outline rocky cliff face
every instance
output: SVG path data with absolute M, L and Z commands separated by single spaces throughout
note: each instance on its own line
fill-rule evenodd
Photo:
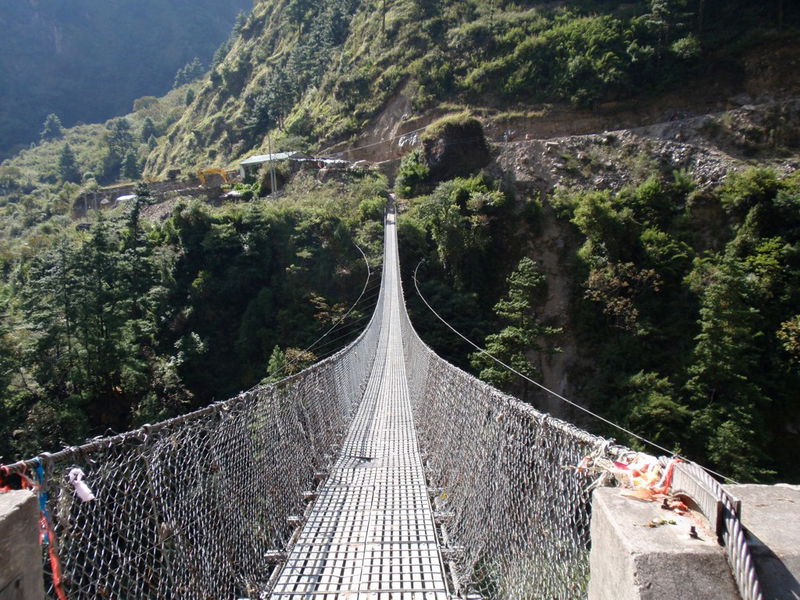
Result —
M 732 110 L 668 121 L 631 129 L 620 129 L 594 134 L 511 141 L 494 141 L 495 158 L 489 169 L 519 196 L 540 198 L 542 204 L 538 232 L 534 235 L 527 251 L 545 273 L 548 284 L 548 297 L 542 308 L 544 321 L 564 329 L 558 340 L 559 353 L 529 357 L 541 371 L 545 386 L 569 397 L 590 401 L 584 394 L 585 374 L 592 369 L 592 357 L 581 355 L 581 345 L 574 335 L 575 327 L 571 320 L 571 307 L 581 293 L 574 283 L 575 260 L 581 241 L 570 223 L 558 217 L 550 199 L 559 190 L 621 190 L 624 186 L 638 185 L 655 173 L 682 173 L 693 178 L 700 188 L 712 189 L 734 173 L 755 165 L 774 168 L 780 176 L 786 176 L 800 170 L 800 148 L 796 142 L 800 133 L 800 99 L 759 104 L 747 104 Z M 709 249 L 719 246 L 729 218 L 718 206 L 697 204 L 692 211 L 698 241 L 704 238 Z M 583 415 L 570 413 L 559 403 L 542 394 L 537 400 L 546 411 L 581 422 Z
M 756 105 L 747 105 L 728 111 L 668 121 L 630 129 L 618 129 L 594 134 L 511 141 L 501 144 L 496 166 L 504 177 L 522 186 L 548 191 L 560 186 L 617 190 L 626 185 L 639 182 L 643 176 L 654 171 L 682 170 L 692 175 L 700 186 L 709 186 L 721 182 L 729 172 L 743 168 L 756 159 L 763 164 L 774 166 L 781 172 L 788 173 L 800 166 L 797 141 L 800 137 L 800 99 L 791 99 Z

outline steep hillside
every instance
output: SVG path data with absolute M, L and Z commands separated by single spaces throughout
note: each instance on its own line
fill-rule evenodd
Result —
M 379 127 L 389 108 L 392 116 L 381 130 L 391 133 L 417 117 L 465 107 L 502 113 L 551 112 L 553 103 L 570 109 L 619 111 L 622 101 L 653 102 L 665 92 L 676 91 L 676 104 L 686 106 L 686 85 L 708 91 L 699 95 L 704 104 L 718 104 L 742 89 L 741 78 L 748 70 L 744 50 L 773 43 L 782 48 L 797 38 L 792 28 L 800 22 L 800 7 L 780 2 L 775 5 L 710 0 L 697 4 L 666 0 L 641 1 L 623 4 L 601 1 L 544 2 L 395 0 L 384 5 L 347 0 L 277 0 L 258 3 L 224 61 L 212 70 L 195 102 L 148 161 L 148 174 L 162 173 L 172 166 L 195 166 L 212 162 L 227 163 L 248 152 L 267 147 L 266 133 L 272 131 L 272 143 L 279 149 L 329 146 L 340 141 L 356 142 L 363 133 Z M 791 92 L 778 82 L 773 91 Z M 716 100 L 712 100 L 713 82 L 718 86 Z M 664 105 L 661 112 L 675 109 Z
M 60 138 L 42 141 L 34 146 L 24 150 L 0 164 L 0 248 L 7 243 L 14 245 L 23 244 L 26 237 L 52 231 L 54 227 L 69 225 L 74 200 L 81 192 L 96 189 L 100 183 L 109 184 L 120 178 L 131 179 L 138 177 L 139 168 L 159 136 L 180 117 L 184 109 L 186 95 L 193 93 L 197 83 L 183 85 L 160 98 L 141 103 L 136 111 L 104 123 L 81 125 L 66 129 Z
M 417 284 L 436 310 L 455 327 L 519 371 L 630 430 L 741 480 L 800 480 L 793 449 L 800 443 L 800 411 L 796 402 L 800 353 L 800 182 L 800 103 L 787 101 L 629 130 L 494 144 L 492 161 L 483 169 L 441 178 L 433 169 L 441 143 L 430 143 L 430 132 L 402 162 L 395 190 L 405 198 L 398 228 L 412 319 L 428 343 L 449 359 L 544 410 L 641 448 L 641 442 L 580 412 L 508 372 L 455 337 L 413 294 Z
M 74 0 L 67 2 L 22 0 L 4 3 L 0 15 L 0 115 L 0 157 L 37 139 L 46 115 L 56 113 L 67 127 L 79 121 L 98 122 L 127 111 L 136 97 L 147 95 L 161 95 L 171 88 L 177 70 L 197 56 L 205 64 L 209 64 L 215 49 L 227 38 L 238 12 L 250 10 L 253 0 Z
M 800 480 L 794 450 L 800 442 L 796 395 L 800 357 L 800 99 L 800 5 L 781 1 L 756 4 L 742 0 L 535 1 L 431 0 L 263 0 L 235 29 L 206 76 L 159 99 L 141 100 L 127 118 L 67 130 L 63 139 L 45 141 L 0 165 L 0 302 L 4 308 L 0 422 L 7 424 L 5 452 L 66 440 L 178 411 L 282 373 L 312 357 L 300 351 L 346 306 L 362 274 L 351 240 L 377 258 L 388 180 L 359 164 L 332 173 L 307 161 L 293 180 L 287 166 L 279 195 L 262 178 L 236 184 L 236 195 L 191 202 L 182 197 L 148 207 L 148 190 L 110 210 L 91 210 L 78 225 L 70 219 L 80 193 L 125 178 L 161 178 L 201 167 L 224 167 L 257 150 L 310 149 L 371 161 L 396 176 L 403 273 L 413 320 L 430 344 L 450 360 L 543 409 L 634 445 L 639 443 L 558 404 L 454 338 L 413 295 L 415 266 L 423 293 L 454 326 L 527 375 L 657 442 L 744 480 Z M 347 325 L 350 336 L 366 318 L 367 309 Z M 110 329 L 96 328 L 95 313 L 109 316 Z

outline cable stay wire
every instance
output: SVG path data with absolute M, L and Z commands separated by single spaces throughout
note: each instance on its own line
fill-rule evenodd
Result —
M 341 327 L 338 331 L 341 332 L 346 331 L 345 333 L 329 339 L 315 348 L 316 351 L 327 348 L 344 338 L 346 338 L 353 335 L 353 328 L 361 325 L 372 317 L 371 313 L 362 316 Z M 315 362 L 323 359 L 326 351 L 320 354 L 315 352 L 316 357 Z M 334 351 L 338 351 L 338 346 Z
M 364 322 L 372 318 L 372 314 L 377 303 L 368 301 L 376 298 L 379 294 L 379 292 L 361 300 L 361 304 L 366 312 L 349 322 L 342 325 L 338 328 L 338 333 L 357 327 Z M 314 348 L 316 355 L 316 350 L 327 347 L 339 340 L 352 334 L 352 330 L 329 339 Z
M 363 259 L 367 269 L 367 276 L 363 286 L 361 292 L 356 300 L 344 314 L 337 320 L 320 336 L 310 345 L 297 354 L 297 359 L 292 361 L 288 361 L 284 367 L 284 373 L 288 366 L 292 366 L 297 363 L 300 357 L 304 354 L 308 352 L 324 339 L 341 323 L 347 318 L 356 307 L 364 295 L 369 285 L 372 273 L 367 257 L 363 250 L 354 241 L 353 244 L 359 251 Z
M 612 421 L 571 400 L 527 376 L 495 356 L 462 334 L 439 314 L 429 303 L 422 293 L 419 287 L 417 275 L 419 268 L 426 259 L 422 259 L 417 265 L 413 274 L 414 286 L 419 297 L 430 311 L 447 327 L 459 337 L 478 351 L 517 376 L 530 383 L 563 402 L 628 435 L 665 453 L 665 455 L 681 459 L 687 462 L 697 463 Z M 736 480 L 698 464 L 701 468 L 709 473 L 734 484 L 739 484 Z

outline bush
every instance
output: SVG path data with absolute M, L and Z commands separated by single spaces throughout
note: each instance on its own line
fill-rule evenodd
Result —
M 381 222 L 383 219 L 386 202 L 385 198 L 381 197 L 375 197 L 373 198 L 364 200 L 360 203 L 358 208 L 359 218 L 360 222 L 373 221 Z
M 773 169 L 765 168 L 752 168 L 742 172 L 732 173 L 722 187 L 720 194 L 720 198 L 724 207 L 731 213 L 744 214 L 753 206 L 767 201 L 773 198 L 778 191 L 779 185 L 777 174 Z
M 400 198 L 410 198 L 424 193 L 424 189 L 428 179 L 430 171 L 426 165 L 422 162 L 422 152 L 418 149 L 414 149 L 410 153 L 403 157 L 395 183 L 395 191 Z

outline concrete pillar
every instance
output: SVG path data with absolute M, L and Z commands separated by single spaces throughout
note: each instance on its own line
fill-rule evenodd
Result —
M 800 487 L 783 484 L 773 485 L 761 485 L 748 484 L 725 486 L 728 491 L 742 502 L 741 520 L 748 534 L 748 543 L 765 600 L 797 600 L 800 596 Z
M 28 491 L 11 491 L 0 493 L 0 600 L 42 600 L 44 596 L 42 555 L 38 539 L 39 515 L 37 496 Z
M 739 595 L 722 547 L 718 543 L 715 534 L 691 518 L 661 508 L 658 502 L 646 502 L 622 496 L 620 488 L 598 488 L 593 494 L 591 532 L 590 577 L 588 596 L 590 600 L 681 600 L 699 598 L 706 600 L 739 600 Z M 689 533 L 693 525 L 697 534 L 695 538 Z

